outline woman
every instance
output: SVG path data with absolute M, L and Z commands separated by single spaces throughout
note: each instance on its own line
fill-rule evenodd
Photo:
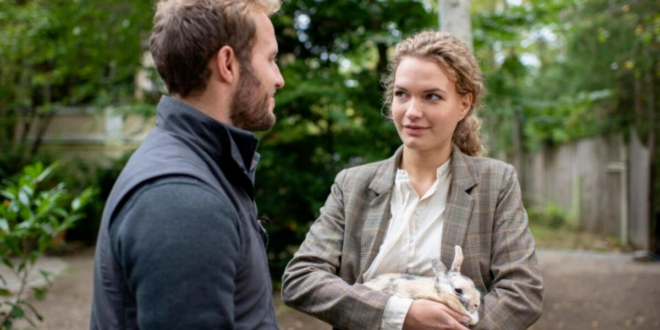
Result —
M 524 329 L 532 325 L 541 315 L 543 283 L 535 254 L 534 240 L 527 226 L 527 219 L 514 167 L 499 161 L 478 156 L 483 149 L 478 134 L 480 125 L 475 113 L 484 92 L 482 76 L 475 59 L 463 43 L 447 33 L 428 31 L 407 38 L 397 45 L 385 83 L 385 102 L 403 144 L 391 159 L 344 170 L 338 174 L 324 207 L 299 250 L 288 265 L 283 278 L 283 300 L 288 305 L 323 320 L 340 329 L 466 329 L 467 319 L 442 304 L 425 300 L 410 300 L 393 297 L 370 289 L 361 284 L 382 273 L 408 273 L 432 277 L 430 258 L 439 256 L 444 265 L 451 265 L 455 245 L 461 246 L 464 254 L 462 270 L 483 294 L 477 329 Z

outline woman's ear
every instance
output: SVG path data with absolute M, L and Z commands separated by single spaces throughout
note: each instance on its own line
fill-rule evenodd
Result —
M 460 103 L 461 111 L 461 119 L 465 118 L 472 106 L 473 100 L 473 94 L 471 93 L 467 93 L 461 97 L 461 105 Z
M 222 82 L 232 84 L 238 81 L 239 66 L 239 62 L 233 49 L 229 46 L 222 46 L 216 54 L 214 63 L 218 78 Z

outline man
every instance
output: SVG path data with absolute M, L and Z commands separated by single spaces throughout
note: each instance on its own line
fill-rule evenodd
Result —
M 275 122 L 273 94 L 285 84 L 275 61 L 278 48 L 269 16 L 279 9 L 280 0 L 169 0 L 158 3 L 150 45 L 157 69 L 172 96 L 164 96 L 158 105 L 156 126 L 126 165 L 106 203 L 96 251 L 91 329 L 277 329 L 265 245 L 266 236 L 257 219 L 253 186 L 255 167 L 259 157 L 255 152 L 258 141 L 250 131 L 269 129 Z

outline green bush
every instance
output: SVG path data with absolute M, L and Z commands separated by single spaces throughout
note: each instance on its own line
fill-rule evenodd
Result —
M 90 186 L 95 186 L 97 189 L 97 195 L 86 206 L 83 211 L 85 215 L 74 228 L 67 231 L 67 240 L 71 242 L 80 242 L 87 246 L 93 246 L 96 242 L 99 228 L 105 203 L 111 191 L 114 184 L 133 151 L 131 151 L 118 158 L 105 161 L 103 163 L 81 159 L 75 159 L 67 162 L 66 170 L 59 171 L 54 179 L 58 182 L 64 182 L 70 189 L 74 193 L 79 192 Z
M 42 163 L 36 163 L 25 167 L 20 175 L 13 181 L 4 180 L 0 189 L 0 242 L 0 260 L 16 277 L 20 283 L 18 291 L 13 297 L 5 279 L 0 274 L 0 295 L 2 299 L 0 306 L 1 329 L 11 329 L 14 320 L 24 319 L 34 326 L 33 317 L 41 321 L 42 317 L 31 304 L 24 300 L 24 293 L 27 288 L 27 279 L 37 261 L 47 249 L 55 247 L 60 233 L 74 226 L 77 221 L 83 217 L 82 210 L 95 196 L 95 188 L 86 188 L 78 196 L 72 196 L 62 182 L 48 189 L 42 189 L 44 181 L 53 171 L 55 164 L 45 168 Z M 35 297 L 42 300 L 48 288 L 33 288 Z M 39 271 L 46 281 L 50 284 L 50 274 L 44 271 Z
M 567 228 L 571 230 L 568 212 L 558 204 L 553 202 L 549 202 L 541 206 L 532 206 L 527 209 L 528 217 L 531 224 L 541 225 L 550 228 L 554 229 Z

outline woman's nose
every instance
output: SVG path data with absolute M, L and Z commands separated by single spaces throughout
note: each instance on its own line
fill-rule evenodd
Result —
M 409 103 L 408 107 L 406 111 L 406 117 L 410 119 L 419 118 L 423 115 L 423 113 L 420 108 L 418 104 L 418 102 L 413 99 L 409 102 Z

